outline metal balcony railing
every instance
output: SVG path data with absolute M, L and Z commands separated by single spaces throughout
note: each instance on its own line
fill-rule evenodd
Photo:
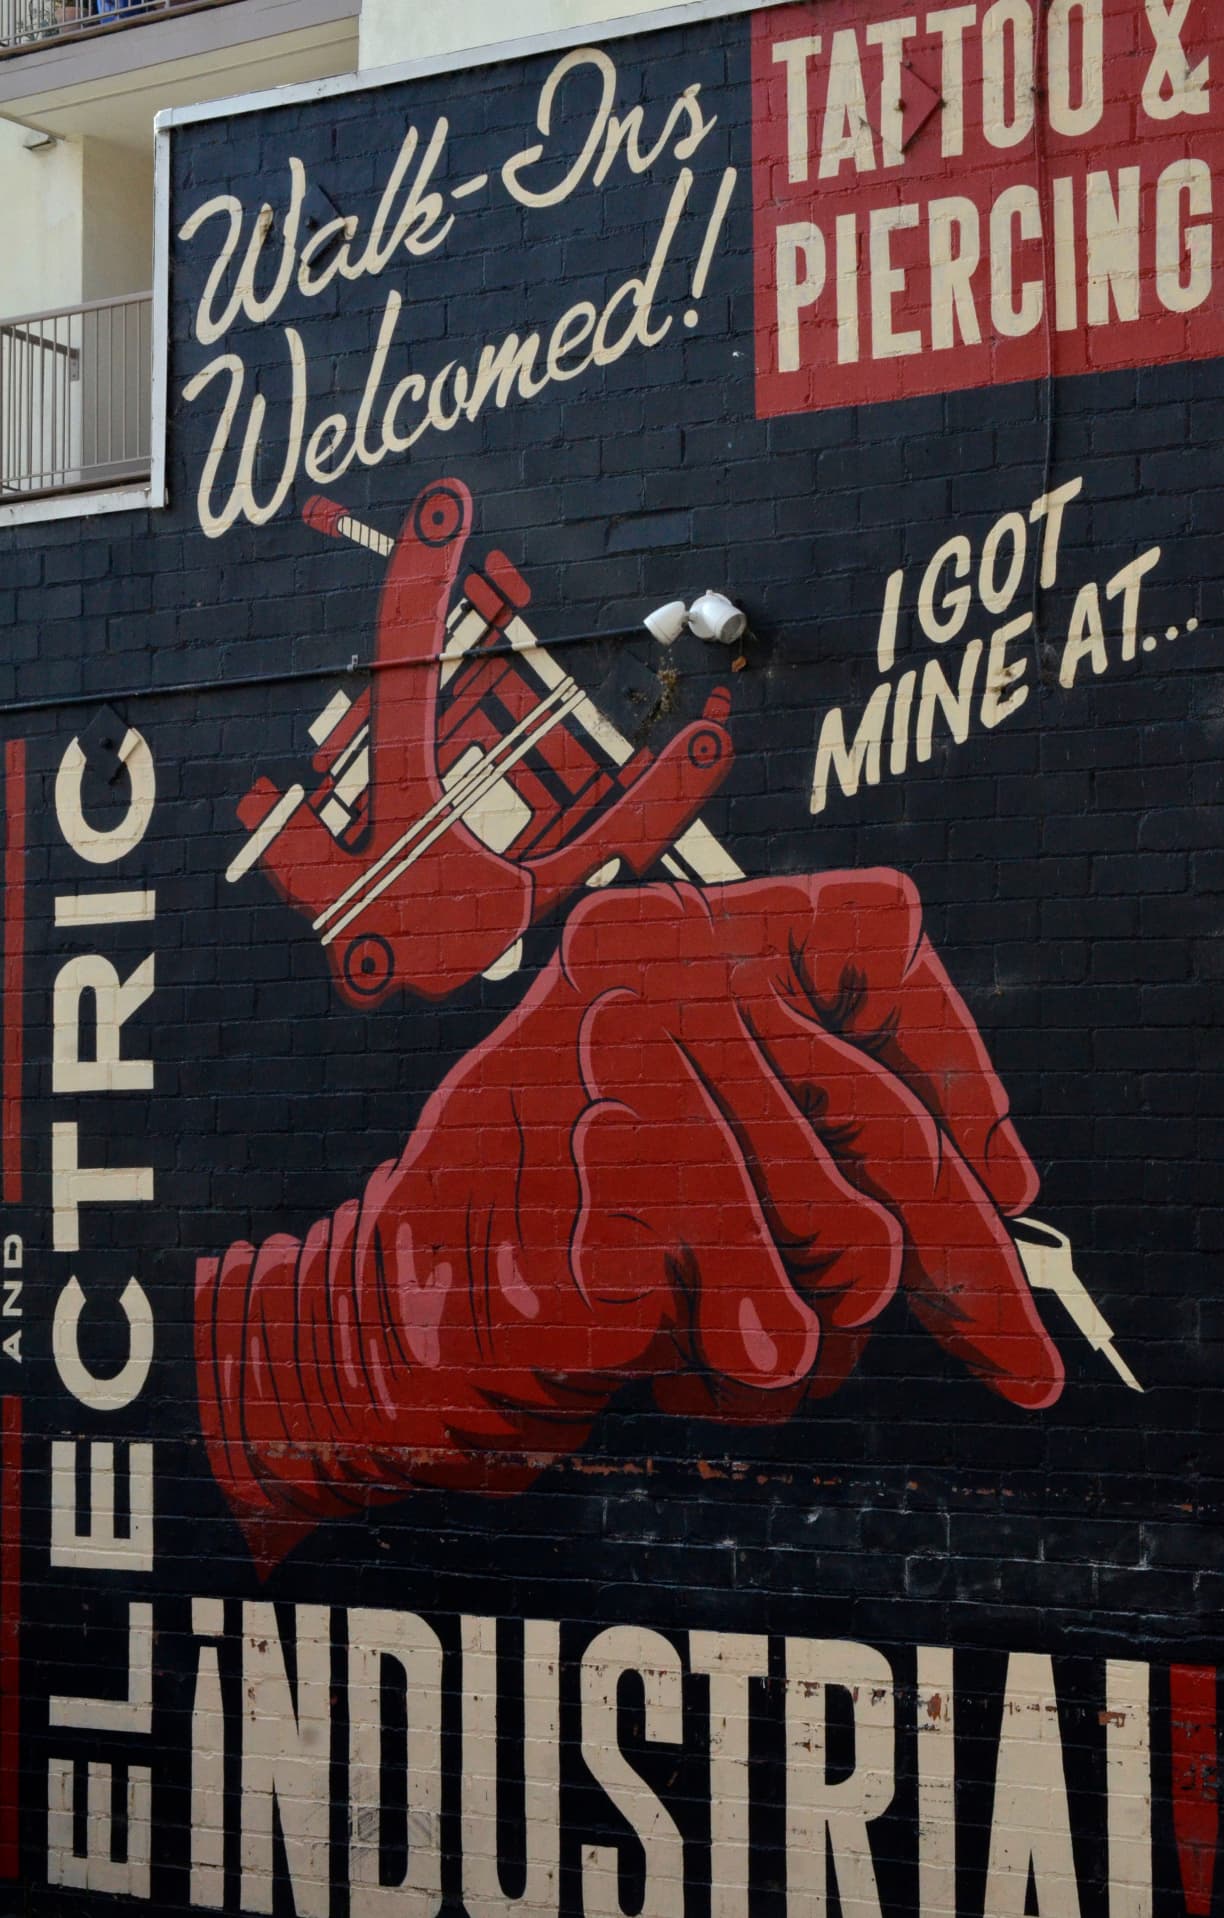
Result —
M 231 0 L 0 0 L 0 57 L 57 40 L 85 35 L 139 22 L 188 7 L 229 4 Z
M 0 321 L 0 501 L 61 492 L 145 477 L 150 471 L 151 327 L 151 293 L 143 293 Z

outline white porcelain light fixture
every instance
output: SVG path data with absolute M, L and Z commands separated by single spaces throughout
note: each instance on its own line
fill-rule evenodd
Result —
M 747 628 L 747 616 L 722 593 L 710 590 L 699 597 L 687 610 L 681 600 L 670 601 L 649 614 L 644 621 L 646 628 L 662 645 L 671 646 L 686 627 L 698 638 L 731 646 L 743 636 Z
M 747 623 L 745 614 L 720 592 L 709 590 L 690 606 L 688 616 L 689 629 L 699 638 L 730 646 L 740 639 L 746 629 Z
M 647 629 L 660 644 L 670 647 L 681 634 L 687 623 L 687 610 L 682 600 L 675 600 L 659 607 L 645 618 L 644 623 Z

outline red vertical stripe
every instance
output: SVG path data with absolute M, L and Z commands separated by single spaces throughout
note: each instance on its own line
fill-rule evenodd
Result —
M 0 1878 L 15 1879 L 19 1873 L 19 1800 L 21 1545 L 22 1505 L 22 1402 L 15 1395 L 0 1399 Z
M 5 1204 L 18 1204 L 22 1198 L 22 1097 L 24 1034 L 26 792 L 25 787 L 25 741 L 6 742 L 4 786 L 4 906 L 2 1123 L 0 1129 L 0 1186 Z
M 1211 1908 L 1215 1857 L 1219 1833 L 1216 1707 L 1216 1672 L 1212 1667 L 1172 1666 L 1169 1675 L 1170 1684 L 1173 1823 L 1186 1908 L 1193 1918 L 1207 1918 Z
M 7 1206 L 22 1200 L 25 927 L 26 761 L 24 740 L 6 742 L 4 758 L 4 858 L 2 1036 L 0 1071 L 0 1192 Z M 22 1489 L 22 1402 L 17 1396 L 0 1398 L 0 1878 L 13 1879 L 19 1875 L 20 1653 Z

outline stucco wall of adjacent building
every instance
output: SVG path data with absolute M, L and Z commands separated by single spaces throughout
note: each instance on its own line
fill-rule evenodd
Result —
M 0 175 L 7 185 L 5 258 L 0 269 L 0 308 L 6 316 L 74 304 L 82 298 L 84 185 L 82 144 L 65 141 L 43 151 L 25 148 L 26 129 L 0 120 Z
M 597 27 L 610 17 L 597 0 L 532 0 L 509 9 L 493 0 L 457 0 L 455 5 L 434 9 L 403 5 L 400 0 L 363 0 L 360 22 L 359 59 L 362 70 L 395 64 L 406 60 L 442 56 L 503 41 L 574 28 Z M 631 17 L 649 11 L 648 0 L 627 0 L 616 8 L 615 17 Z

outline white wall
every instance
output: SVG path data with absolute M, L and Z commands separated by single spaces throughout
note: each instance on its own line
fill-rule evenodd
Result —
M 597 27 L 613 17 L 629 16 L 657 9 L 665 0 L 586 0 L 517 0 L 509 7 L 504 0 L 445 0 L 445 4 L 425 5 L 419 0 L 363 0 L 360 22 L 359 66 L 363 69 L 442 54 L 569 27 Z
M 82 297 L 89 300 L 148 290 L 152 284 L 153 204 L 153 151 L 142 152 L 91 138 L 84 143 Z
M 153 156 L 97 140 L 59 140 L 54 147 L 30 151 L 24 145 L 25 129 L 0 119 L 0 204 L 5 208 L 5 242 L 0 264 L 0 318 L 26 312 L 43 312 L 89 300 L 146 290 L 152 285 Z
M 4 209 L 4 244 L 0 262 L 0 317 L 42 311 L 79 302 L 82 296 L 83 148 L 79 143 L 65 141 L 39 152 L 25 149 L 26 129 L 0 119 L 0 204 Z

